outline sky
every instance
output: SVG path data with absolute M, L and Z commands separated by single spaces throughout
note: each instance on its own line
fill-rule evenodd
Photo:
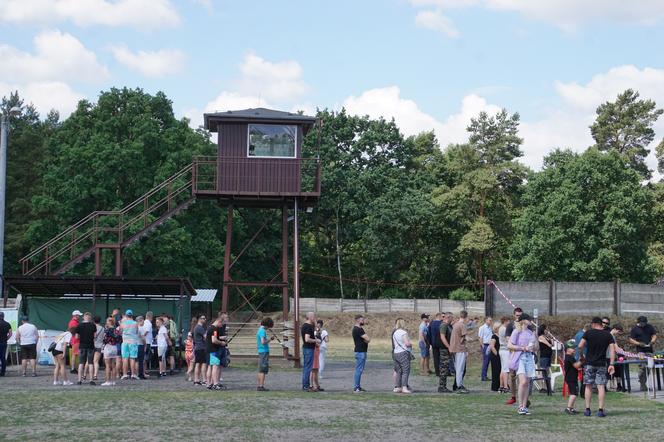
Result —
M 482 110 L 493 114 L 503 108 L 521 115 L 520 133 L 524 140 L 522 162 L 536 169 L 541 167 L 543 157 L 554 148 L 570 148 L 579 152 L 592 144 L 589 128 L 598 106 L 630 87 L 664 107 L 664 0 L 581 0 L 243 0 L 0 0 L 0 96 L 16 90 L 43 115 L 55 108 L 66 118 L 81 98 L 95 101 L 100 92 L 113 87 L 139 87 L 150 93 L 162 91 L 171 99 L 177 116 L 190 118 L 192 127 L 201 126 L 203 113 L 260 106 L 309 113 L 325 108 L 374 117 L 394 118 L 405 136 L 434 129 L 441 146 L 467 141 L 467 123 Z M 656 124 L 657 137 L 651 149 L 664 137 L 664 118 Z M 653 170 L 657 163 L 652 153 L 647 162 Z

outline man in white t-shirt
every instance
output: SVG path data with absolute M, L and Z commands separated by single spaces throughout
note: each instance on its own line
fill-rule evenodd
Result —
M 27 365 L 31 362 L 32 368 L 33 376 L 37 377 L 36 368 L 36 359 L 37 345 L 39 338 L 37 327 L 30 323 L 28 316 L 23 316 L 21 319 L 22 325 L 18 327 L 16 339 L 20 346 L 20 351 L 22 362 L 22 367 L 23 377 L 27 376 Z
M 143 317 L 139 316 L 137 319 L 138 327 L 138 334 L 139 338 L 138 349 L 137 363 L 138 367 L 138 375 L 139 379 L 145 379 L 149 376 L 146 376 L 144 367 L 145 361 L 145 350 L 146 346 L 151 344 L 152 338 L 152 329 L 151 325 L 149 321 L 145 321 Z M 146 324 L 150 324 L 149 328 Z
M 488 315 L 485 319 L 484 324 L 479 328 L 478 332 L 478 336 L 480 344 L 480 349 L 483 359 L 481 371 L 481 381 L 488 381 L 490 380 L 487 375 L 490 358 L 488 352 L 488 348 L 490 344 L 492 335 L 493 335 L 492 327 L 493 319 Z

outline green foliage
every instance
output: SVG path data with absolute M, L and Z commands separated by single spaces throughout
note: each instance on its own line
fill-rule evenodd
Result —
M 652 127 L 664 110 L 657 109 L 655 101 L 639 99 L 640 94 L 632 89 L 628 89 L 619 95 L 615 102 L 607 102 L 599 106 L 596 111 L 597 117 L 590 129 L 600 151 L 615 151 L 624 156 L 628 165 L 646 179 L 651 178 L 651 172 L 646 164 L 645 159 L 649 152 L 648 146 L 654 139 L 655 133 Z
M 627 90 L 614 102 L 601 105 L 591 131 L 598 145 L 580 154 L 557 150 L 546 157 L 543 171 L 531 172 L 518 161 L 522 155 L 518 113 L 479 114 L 468 126 L 468 142 L 441 148 L 432 131 L 404 138 L 394 121 L 349 115 L 344 111 L 318 111 L 322 130 L 312 130 L 304 140 L 304 156 L 322 158 L 322 197 L 312 214 L 301 213 L 302 296 L 344 296 L 365 298 L 446 297 L 446 289 L 432 287 L 437 284 L 482 283 L 485 277 L 527 279 L 652 281 L 655 275 L 664 275 L 664 184 L 642 185 L 642 179 L 650 174 L 643 162 L 649 143 L 654 140 L 653 124 L 661 112 L 651 100 L 641 100 L 637 92 Z M 1 109 L 21 105 L 24 114 L 12 121 L 8 159 L 7 240 L 5 263 L 8 273 L 18 272 L 17 259 L 94 210 L 111 210 L 123 207 L 189 163 L 194 155 L 211 155 L 217 151 L 206 132 L 189 128 L 188 121 L 175 119 L 170 100 L 162 93 L 151 95 L 139 89 L 122 88 L 102 92 L 96 102 L 81 101 L 73 114 L 62 123 L 54 112 L 42 120 L 31 105 L 26 105 L 16 93 L 3 100 Z M 200 201 L 125 252 L 124 259 L 126 275 L 180 275 L 190 277 L 196 286 L 220 287 L 227 213 L 211 201 Z M 234 225 L 233 251 L 239 251 L 267 219 L 267 225 L 258 240 L 233 267 L 233 279 L 271 280 L 279 270 L 281 217 L 273 211 L 240 209 Z M 280 292 L 245 291 L 246 296 L 258 296 L 266 309 L 280 307 Z M 459 288 L 448 296 L 453 299 L 481 299 L 478 292 Z M 75 273 L 92 273 L 90 259 L 74 269 Z M 113 272 L 110 253 L 103 258 L 105 275 Z M 664 163 L 664 142 L 657 148 L 661 168 Z
M 480 293 L 467 288 L 458 288 L 449 293 L 449 299 L 451 300 L 472 301 L 476 301 L 481 299 Z
M 551 279 L 575 281 L 579 280 L 602 281 L 616 278 L 636 282 L 652 282 L 653 268 L 646 252 L 652 224 L 652 197 L 647 188 L 640 186 L 640 174 L 625 165 L 621 155 L 615 151 L 603 153 L 593 147 L 580 155 L 569 151 L 557 151 L 546 158 L 543 171 L 531 177 L 523 197 L 523 212 L 516 222 L 516 235 L 511 248 L 515 278 L 523 280 L 544 280 Z

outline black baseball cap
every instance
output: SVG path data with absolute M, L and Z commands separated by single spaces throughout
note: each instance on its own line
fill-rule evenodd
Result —
M 637 323 L 647 324 L 648 322 L 648 320 L 646 316 L 639 316 L 637 319 Z
M 520 318 L 521 321 L 526 320 L 531 320 L 530 314 L 529 316 L 527 313 L 523 313 L 520 317 Z
M 422 313 L 421 315 L 421 319 L 429 319 L 429 315 L 425 313 Z

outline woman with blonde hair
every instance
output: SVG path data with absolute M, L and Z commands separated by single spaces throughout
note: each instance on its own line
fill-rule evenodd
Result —
M 410 373 L 411 360 L 413 359 L 412 352 L 412 345 L 405 327 L 405 322 L 403 318 L 398 318 L 395 323 L 395 329 L 392 335 L 392 343 L 394 358 L 394 369 L 396 373 L 396 384 L 394 392 L 408 394 L 412 392 L 408 387 L 408 381 Z
M 518 414 L 523 415 L 530 415 L 530 411 L 528 408 L 528 401 L 530 389 L 530 384 L 535 375 L 535 368 L 534 353 L 539 349 L 538 341 L 534 332 L 530 329 L 531 319 L 528 314 L 524 313 L 520 316 L 520 321 L 516 322 L 514 330 L 509 340 L 508 347 L 513 352 L 510 361 L 510 369 L 515 370 L 518 378 L 518 401 L 519 403 Z

